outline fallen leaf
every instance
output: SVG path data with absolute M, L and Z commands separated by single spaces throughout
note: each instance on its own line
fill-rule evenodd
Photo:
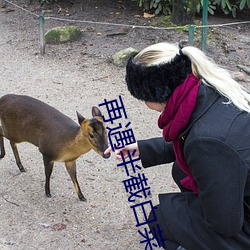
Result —
M 51 226 L 52 230 L 55 231 L 60 231 L 66 229 L 66 224 L 60 223 L 56 224 L 55 224 Z
M 152 14 L 144 12 L 144 13 L 143 17 L 146 18 L 151 18 L 155 17 L 155 14 Z

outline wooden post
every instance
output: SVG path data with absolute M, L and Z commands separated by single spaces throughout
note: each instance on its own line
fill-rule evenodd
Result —
M 188 42 L 189 46 L 193 46 L 194 44 L 194 34 L 195 26 L 194 25 L 190 25 L 189 27 L 189 31 Z
M 40 54 L 43 55 L 45 54 L 45 40 L 44 36 L 45 32 L 45 23 L 44 12 L 42 11 L 39 16 L 40 32 Z
M 206 52 L 206 33 L 207 29 L 206 25 L 207 27 L 208 11 L 208 0 L 203 0 L 203 6 L 202 21 L 202 27 L 203 25 L 202 30 L 202 51 Z

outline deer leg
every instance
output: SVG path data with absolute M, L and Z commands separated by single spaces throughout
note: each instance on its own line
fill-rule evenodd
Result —
M 0 151 L 1 149 L 0 159 L 2 159 L 5 155 L 5 151 L 4 144 L 3 133 L 1 125 L 0 127 Z
M 80 188 L 77 178 L 76 173 L 76 163 L 75 161 L 71 161 L 69 162 L 65 162 L 65 164 L 67 171 L 68 172 L 70 176 L 72 181 L 73 181 L 74 186 L 80 200 L 82 201 L 86 201 L 86 199 L 83 195 Z
M 25 172 L 26 171 L 23 166 L 20 159 L 16 144 L 14 141 L 10 141 L 10 144 L 13 151 L 15 157 L 16 163 L 18 167 L 21 172 Z
M 51 197 L 50 188 L 50 179 L 53 169 L 54 162 L 53 161 L 52 162 L 50 158 L 45 155 L 43 155 L 43 158 L 45 170 L 45 178 L 46 176 L 45 185 L 45 193 L 47 197 Z
M 0 151 L 1 149 L 0 159 L 2 159 L 5 155 L 4 141 L 3 136 L 0 136 Z

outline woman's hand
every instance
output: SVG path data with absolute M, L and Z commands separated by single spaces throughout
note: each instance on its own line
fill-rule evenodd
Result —
M 134 143 L 129 145 L 126 145 L 124 148 L 118 149 L 114 151 L 115 155 L 115 156 L 118 160 L 122 160 L 121 153 L 121 151 L 125 159 L 128 157 L 128 150 L 132 156 L 132 152 L 133 154 L 134 150 L 136 150 L 135 155 L 134 153 L 133 157 L 139 156 L 139 151 L 137 142 Z M 111 152 L 112 150 L 111 146 L 109 147 L 105 150 L 104 154 L 107 154 Z

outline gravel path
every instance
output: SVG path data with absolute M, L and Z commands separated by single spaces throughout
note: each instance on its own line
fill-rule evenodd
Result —
M 138 234 L 134 215 L 122 182 L 126 177 L 124 169 L 116 167 L 118 163 L 112 156 L 109 160 L 104 160 L 92 151 L 81 157 L 77 160 L 78 180 L 84 194 L 87 199 L 87 203 L 79 201 L 72 184 L 63 164 L 57 163 L 52 174 L 51 183 L 52 199 L 45 197 L 44 192 L 44 169 L 41 155 L 34 146 L 24 143 L 19 145 L 19 151 L 22 162 L 28 172 L 20 173 L 15 163 L 13 155 L 7 140 L 5 140 L 6 150 L 6 156 L 1 160 L 0 195 L 0 249 L 117 249 L 121 250 L 130 249 L 145 249 L 139 242 L 144 239 Z M 39 55 L 39 47 L 37 25 L 37 20 L 19 11 L 8 12 L 0 9 L 0 78 L 1 94 L 14 93 L 29 95 L 44 101 L 58 109 L 76 121 L 76 110 L 89 118 L 91 114 L 91 107 L 104 102 L 104 99 L 112 100 L 122 96 L 128 117 L 137 139 L 160 136 L 160 132 L 157 128 L 156 123 L 158 114 L 148 111 L 143 104 L 133 99 L 127 91 L 124 82 L 124 69 L 117 68 L 110 63 L 104 55 L 86 52 L 85 47 L 80 43 L 48 47 L 44 57 Z M 148 184 L 151 188 L 152 197 L 150 199 L 156 205 L 158 201 L 158 193 L 176 190 L 170 177 L 170 168 L 160 167 L 143 171 L 148 178 Z M 106 109 L 100 109 L 105 113 Z

